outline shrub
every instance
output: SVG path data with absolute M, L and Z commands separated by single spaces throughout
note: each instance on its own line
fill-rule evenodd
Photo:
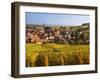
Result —
M 37 55 L 33 55 L 36 53 L 29 53 L 31 54 L 26 54 L 26 67 L 31 67 L 35 66 L 35 62 L 38 54 Z
M 39 54 L 35 62 L 35 66 L 48 66 L 49 65 L 48 56 L 46 53 L 39 53 Z
M 90 62 L 90 55 L 88 53 L 90 52 L 86 52 L 85 56 L 84 54 L 83 57 L 83 61 L 84 59 L 83 64 L 89 64 Z
M 47 54 L 44 54 L 44 66 L 48 66 L 49 64 L 49 62 Z

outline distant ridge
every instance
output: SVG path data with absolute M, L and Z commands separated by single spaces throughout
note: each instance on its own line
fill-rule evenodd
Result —
M 84 23 L 80 25 L 58 25 L 46 24 L 26 24 L 26 26 L 31 26 L 29 27 L 36 26 L 43 26 L 56 27 L 56 26 L 63 27 L 68 27 L 81 26 L 86 25 L 90 25 L 90 23 Z

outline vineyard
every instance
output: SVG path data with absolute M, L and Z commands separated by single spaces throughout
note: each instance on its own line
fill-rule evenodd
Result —
M 89 46 L 88 44 L 84 45 L 81 44 L 77 45 L 61 44 L 52 43 L 48 43 L 44 45 L 38 44 L 32 43 L 34 44 L 30 43 L 27 43 L 26 46 L 26 67 L 32 67 L 47 66 L 53 66 L 68 65 L 74 65 L 85 64 L 89 64 L 89 54 L 90 56 L 89 51 Z

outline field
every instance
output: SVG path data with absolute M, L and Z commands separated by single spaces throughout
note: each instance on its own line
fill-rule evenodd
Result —
M 82 44 L 76 45 L 63 44 L 49 43 L 43 44 L 45 45 L 38 44 L 32 43 L 34 44 L 30 43 L 26 43 L 26 67 L 32 67 L 47 66 L 53 66 L 68 65 L 76 65 L 85 64 L 89 64 L 89 52 L 90 54 L 89 49 L 89 44 L 83 45 Z

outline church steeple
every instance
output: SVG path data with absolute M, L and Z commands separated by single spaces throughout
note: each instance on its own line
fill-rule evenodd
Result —
M 46 24 L 44 24 L 43 27 L 46 27 Z

